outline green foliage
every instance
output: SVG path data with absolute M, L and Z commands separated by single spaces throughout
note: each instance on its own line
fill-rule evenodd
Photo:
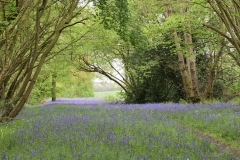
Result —
M 113 96 L 114 97 L 119 95 L 119 91 L 117 90 L 113 90 L 115 91 L 98 91 L 94 92 L 94 98 L 106 99 L 106 98 L 110 96 L 111 98 Z
M 133 82 L 128 89 L 129 93 L 126 93 L 126 99 L 125 99 L 127 103 L 139 103 L 162 102 L 167 102 L 169 101 L 176 102 L 184 96 L 182 90 L 181 83 L 182 83 L 180 74 L 178 68 L 177 59 L 176 55 L 171 53 L 171 46 L 162 44 L 164 45 L 159 45 L 157 49 L 153 49 L 145 52 L 146 53 L 140 55 L 134 54 L 128 57 L 127 61 L 125 61 L 132 69 L 129 71 L 132 79 L 130 80 Z
M 200 102 L 204 104 L 210 104 L 208 105 L 212 104 L 216 104 L 220 103 L 220 100 L 215 98 L 211 100 L 207 99 L 204 99 Z
M 118 92 L 114 94 L 110 94 L 103 98 L 109 103 L 111 103 L 116 104 L 124 102 L 123 96 L 123 92 L 121 91 L 122 92 Z
M 93 85 L 92 81 L 93 75 L 89 74 L 91 73 L 86 73 L 74 70 L 73 70 L 71 75 L 69 76 L 67 81 L 63 82 L 62 81 L 61 87 L 63 91 L 58 94 L 61 97 L 92 97 L 94 96 L 93 89 Z
M 13 138 L 14 133 L 16 132 L 16 128 L 19 127 L 21 127 L 23 123 L 21 120 L 20 120 L 12 122 L 0 124 L 0 153 L 1 155 L 1 151 L 10 150 L 16 146 L 17 140 Z
M 51 98 L 52 96 L 52 77 L 54 73 L 56 77 L 56 79 L 55 77 L 56 83 L 56 93 L 57 97 L 89 97 L 93 96 L 93 87 L 92 80 L 93 76 L 89 73 L 86 73 L 78 71 L 72 66 L 69 63 L 66 55 L 62 56 L 60 56 L 56 57 L 50 61 L 45 64 L 38 79 L 37 80 L 28 102 L 30 104 L 37 104 L 41 103 L 44 98 Z
M 43 102 L 41 101 L 45 98 L 50 98 L 51 96 L 51 75 L 47 74 L 48 75 L 44 74 L 40 74 L 39 77 L 36 82 L 34 87 L 28 100 L 28 104 L 38 104 Z
M 235 98 L 231 99 L 231 103 L 236 104 L 240 106 L 240 97 Z
M 130 15 L 128 7 L 128 1 L 126 0 L 100 0 L 93 3 L 100 9 L 98 10 L 97 11 L 97 15 L 101 17 L 102 21 L 102 23 L 106 29 L 112 29 L 116 31 L 121 37 L 121 38 L 126 40 L 125 33 L 126 35 L 128 23 Z
M 7 100 L 3 101 L 0 100 L 0 112 L 5 109 L 6 106 L 9 106 L 14 107 L 13 102 L 12 104 L 13 100 L 13 99 L 8 100 L 6 101 Z
M 107 97 L 105 98 L 108 103 L 114 103 L 118 101 L 118 97 L 115 95 L 107 95 L 109 96 L 105 96 Z
M 128 32 L 130 32 L 129 35 L 129 41 L 131 44 L 132 45 L 133 45 L 136 50 L 136 51 L 141 52 L 147 49 L 147 48 L 149 44 L 148 40 L 146 36 L 143 32 L 139 26 L 137 26 L 135 27 Z
M 178 103 L 183 104 L 188 104 L 187 101 L 181 98 L 180 98 Z
M 14 0 L 10 0 L 7 2 L 1 2 L 0 5 L 1 9 L 0 10 L 0 31 L 2 30 L 7 26 L 16 18 L 17 14 L 17 8 Z

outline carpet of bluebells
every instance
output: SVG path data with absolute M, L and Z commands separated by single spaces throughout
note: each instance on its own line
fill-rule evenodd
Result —
M 209 105 L 203 104 L 107 104 L 103 101 L 98 99 L 78 99 L 72 100 L 66 99 L 62 99 L 55 102 L 49 102 L 42 106 L 26 108 L 21 112 L 18 118 L 22 120 L 12 122 L 8 125 L 0 126 L 2 133 L 0 140 L 0 151 L 1 159 L 5 160 L 20 159 L 41 159 L 45 160 L 56 159 L 79 159 L 88 160 L 92 159 L 107 160 L 188 160 L 231 160 L 238 159 L 229 151 L 220 147 L 207 138 L 200 137 L 191 130 L 196 129 L 206 133 L 212 134 L 221 139 L 228 142 L 237 148 L 240 148 L 240 106 L 227 103 L 221 103 Z M 12 126 L 12 132 L 9 131 Z

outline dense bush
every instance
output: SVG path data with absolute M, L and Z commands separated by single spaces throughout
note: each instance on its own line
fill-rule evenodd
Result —
M 175 102 L 179 101 L 179 99 L 185 97 L 182 88 L 182 82 L 180 73 L 178 67 L 178 63 L 176 54 L 171 53 L 170 46 L 162 45 L 157 47 L 157 49 L 150 50 L 140 55 L 137 53 L 138 55 L 133 54 L 132 57 L 128 57 L 128 63 L 132 63 L 134 70 L 131 70 L 132 79 L 131 81 L 131 85 L 128 89 L 131 93 L 127 93 L 125 98 L 127 103 L 138 103 L 161 102 L 166 102 L 171 101 Z

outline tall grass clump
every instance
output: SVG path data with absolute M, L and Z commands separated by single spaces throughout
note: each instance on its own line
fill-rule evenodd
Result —
M 220 148 L 210 140 L 206 138 L 200 137 L 193 133 L 191 129 L 181 124 L 180 120 L 184 120 L 184 117 L 179 116 L 185 114 L 189 117 L 188 112 L 195 112 L 195 107 L 181 104 L 150 104 L 140 105 L 108 104 L 83 104 L 77 105 L 61 104 L 30 108 L 25 108 L 19 117 L 25 120 L 20 121 L 21 125 L 16 125 L 15 122 L 9 124 L 9 127 L 14 127 L 14 131 L 10 134 L 6 133 L 7 139 L 5 140 L 1 139 L 1 157 L 7 159 L 100 159 L 104 160 L 109 159 L 137 159 L 150 159 L 154 160 L 159 159 L 209 159 L 228 160 L 237 158 L 226 150 Z M 4 125 L 0 128 L 8 127 Z M 211 111 L 210 107 L 208 110 Z

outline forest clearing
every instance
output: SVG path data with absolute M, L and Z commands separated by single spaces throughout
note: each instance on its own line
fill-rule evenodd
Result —
M 26 108 L 22 111 L 17 120 L 1 127 L 1 135 L 0 144 L 1 156 L 2 160 L 13 159 L 104 159 L 134 159 L 139 160 L 176 159 L 185 160 L 200 159 L 204 160 L 208 159 L 229 160 L 240 159 L 240 106 L 229 103 L 203 104 L 115 104 L 103 103 L 102 100 L 96 99 L 68 100 L 50 102 L 42 106 Z

